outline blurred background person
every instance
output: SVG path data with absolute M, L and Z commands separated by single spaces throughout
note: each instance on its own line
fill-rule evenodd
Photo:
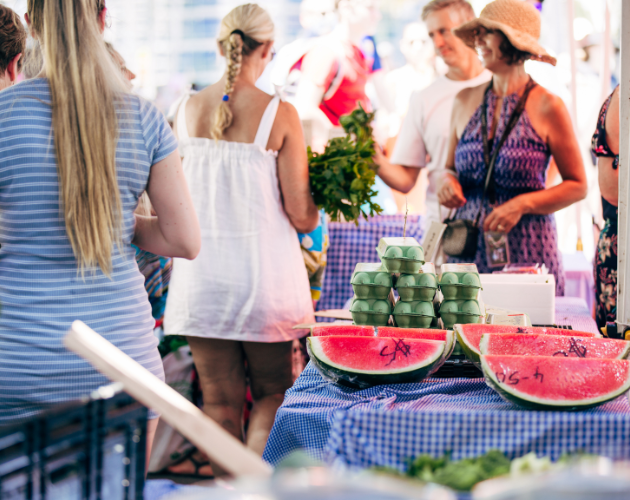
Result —
M 616 323 L 618 249 L 617 242 L 618 220 L 618 211 L 619 141 L 619 87 L 617 87 L 604 103 L 601 109 L 592 143 L 592 152 L 597 157 L 598 177 L 605 226 L 600 233 L 595 254 L 595 269 L 594 274 L 596 303 L 595 318 L 599 328 L 605 328 L 607 323 Z M 611 330 L 616 331 L 616 327 Z
M 415 22 L 406 25 L 399 46 L 405 60 L 405 65 L 401 67 L 388 72 L 385 78 L 387 86 L 392 94 L 395 106 L 394 112 L 388 114 L 388 137 L 396 137 L 399 132 L 403 120 L 407 113 L 410 100 L 412 93 L 424 89 L 436 79 L 435 58 L 435 53 L 427 31 L 425 23 Z
M 183 335 L 187 337 L 199 377 L 205 413 L 258 454 L 262 454 L 278 408 L 292 382 L 292 340 L 304 336 L 304 331 L 292 329 L 295 324 L 314 321 L 309 285 L 296 231 L 308 233 L 318 225 L 318 212 L 311 195 L 305 144 L 298 116 L 293 106 L 258 89 L 256 82 L 273 56 L 274 25 L 267 11 L 255 4 L 246 4 L 235 8 L 223 18 L 217 38 L 220 50 L 228 62 L 225 73 L 218 82 L 183 100 L 176 117 L 175 127 L 184 160 L 184 169 L 203 231 L 202 249 L 198 258 L 191 262 L 177 259 L 174 263 L 164 322 L 166 335 Z M 248 383 L 254 400 L 246 434 L 243 427 L 243 413 Z M 214 474 L 219 475 L 224 472 L 212 463 Z
M 123 77 L 129 84 L 129 89 L 133 88 L 133 81 L 135 80 L 136 76 L 127 66 L 125 61 L 121 54 L 117 51 L 111 43 L 105 42 L 108 51 L 114 62 L 120 69 L 121 73 Z
M 416 184 L 421 167 L 428 170 L 428 187 L 426 195 L 426 221 L 442 219 L 437 197 L 438 181 L 444 169 L 447 155 L 451 113 L 455 96 L 463 89 L 479 85 L 490 80 L 491 74 L 483 68 L 476 52 L 452 33 L 452 29 L 476 17 L 471 5 L 466 0 L 433 0 L 423 8 L 422 17 L 435 50 L 436 55 L 442 58 L 448 69 L 446 74 L 438 78 L 424 90 L 412 93 L 407 112 L 390 159 L 378 150 L 375 160 L 379 166 L 378 175 L 390 187 L 403 193 L 408 193 Z
M 17 82 L 21 72 L 23 63 L 23 55 L 25 50 L 27 35 L 26 31 L 18 15 L 12 9 L 0 4 L 0 90 L 15 84 Z
M 337 0 L 336 7 L 339 22 L 330 35 L 319 38 L 316 44 L 307 52 L 299 63 L 301 74 L 295 97 L 295 104 L 301 119 L 308 122 L 306 128 L 307 140 L 316 151 L 321 151 L 328 140 L 331 128 L 339 126 L 339 117 L 354 110 L 359 102 L 368 111 L 372 111 L 372 105 L 366 93 L 366 84 L 381 70 L 373 40 L 366 38 L 374 34 L 381 16 L 377 0 Z M 377 83 L 377 90 L 384 106 L 392 101 L 381 77 Z
M 535 83 L 523 68 L 525 60 L 532 58 L 552 64 L 557 62 L 537 43 L 540 33 L 540 14 L 530 4 L 521 0 L 496 0 L 486 6 L 478 18 L 457 28 L 454 33 L 469 45 L 479 49 L 485 67 L 494 74 L 491 84 L 463 90 L 456 98 L 452 114 L 449 153 L 439 192 L 439 200 L 445 207 L 458 210 L 452 218 L 476 221 L 479 213 L 479 232 L 476 255 L 472 260 L 482 274 L 493 271 L 486 252 L 485 232 L 506 233 L 509 241 L 509 256 L 512 263 L 544 263 L 556 279 L 556 295 L 564 295 L 564 274 L 553 213 L 583 199 L 587 192 L 586 175 L 571 118 L 562 100 Z M 545 188 L 546 173 L 552 154 L 563 181 L 550 189 Z M 483 193 L 488 169 L 484 152 L 486 138 L 490 146 L 488 157 L 497 154 L 488 194 Z M 508 123 L 523 95 L 527 96 L 524 108 L 513 128 L 504 136 Z M 469 257 L 451 257 L 448 262 L 471 262 Z M 487 127 L 483 127 L 482 114 L 487 109 Z M 502 148 L 495 153 L 498 142 Z M 505 138 L 503 145 L 498 138 Z

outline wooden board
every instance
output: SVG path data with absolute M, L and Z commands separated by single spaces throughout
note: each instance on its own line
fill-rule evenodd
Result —
M 271 476 L 272 468 L 252 451 L 231 435 L 194 405 L 104 338 L 80 321 L 75 321 L 64 339 L 64 346 L 87 360 L 100 372 L 113 381 L 122 383 L 126 392 L 146 406 L 161 413 L 161 417 L 188 439 L 226 471 L 235 476 Z

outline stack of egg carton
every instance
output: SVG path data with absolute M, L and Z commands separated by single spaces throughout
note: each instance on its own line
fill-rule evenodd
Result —
M 387 325 L 392 314 L 397 325 L 403 327 L 419 327 L 426 328 L 435 323 L 436 319 L 433 302 L 437 289 L 437 278 L 432 264 L 425 264 L 423 249 L 414 238 L 381 238 L 377 250 L 381 264 L 357 264 L 351 281 L 355 295 L 350 308 L 355 324 L 362 325 L 383 326 Z M 401 298 L 394 307 L 394 296 L 392 290 L 395 286 Z
M 440 305 L 439 314 L 446 329 L 452 329 L 454 324 L 480 323 L 483 316 L 482 306 L 479 301 L 481 285 L 479 274 L 475 264 L 442 264 L 438 282 L 443 299 Z

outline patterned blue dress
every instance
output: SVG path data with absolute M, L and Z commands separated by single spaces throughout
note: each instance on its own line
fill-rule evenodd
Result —
M 497 157 L 494 172 L 496 187 L 496 206 L 500 205 L 521 194 L 545 189 L 546 174 L 551 154 L 548 146 L 534 129 L 525 110 L 509 135 Z M 524 215 L 508 236 L 511 263 L 544 263 L 556 279 L 556 295 L 564 295 L 565 279 L 557 239 L 554 215 Z M 456 149 L 455 164 L 467 203 L 456 212 L 454 218 L 474 220 L 480 206 L 487 169 L 484 161 L 480 106 L 475 112 L 464 130 Z M 515 93 L 504 98 L 494 141 L 491 148 L 495 146 L 520 98 L 519 94 Z M 484 232 L 480 231 L 477 254 L 474 261 L 481 273 L 493 272 L 487 263 Z M 487 95 L 487 122 L 489 127 L 493 122 L 498 96 L 491 90 Z M 481 227 L 486 217 L 493 208 L 486 198 L 480 220 Z M 461 259 L 451 257 L 448 262 L 466 262 Z

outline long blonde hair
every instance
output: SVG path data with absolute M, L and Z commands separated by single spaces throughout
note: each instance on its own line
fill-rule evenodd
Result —
M 106 275 L 111 274 L 113 246 L 121 241 L 122 210 L 116 170 L 116 149 L 118 129 L 115 101 L 125 89 L 122 79 L 108 54 L 99 29 L 98 19 L 105 8 L 105 0 L 28 0 L 27 8 L 34 34 L 39 38 L 43 53 L 45 73 L 49 83 L 52 101 L 52 123 L 60 190 L 60 203 L 64 214 L 66 230 L 81 273 L 87 268 L 94 268 L 97 264 Z
M 274 24 L 268 12 L 256 4 L 244 4 L 235 8 L 226 15 L 222 20 L 219 32 L 218 38 L 227 59 L 226 80 L 224 91 L 224 98 L 217 108 L 214 115 L 210 134 L 213 139 L 221 139 L 225 131 L 231 126 L 233 117 L 228 100 L 234 89 L 234 85 L 241 69 L 242 58 L 247 56 L 264 43 L 274 39 Z

